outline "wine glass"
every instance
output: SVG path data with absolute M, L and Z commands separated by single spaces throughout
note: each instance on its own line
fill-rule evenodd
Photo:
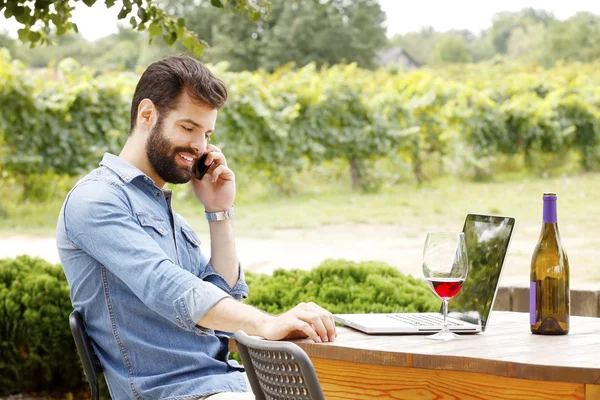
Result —
M 447 340 L 463 339 L 449 330 L 447 321 L 448 305 L 449 300 L 458 293 L 467 277 L 468 267 L 468 261 L 464 233 L 460 232 L 432 232 L 427 234 L 423 255 L 423 273 L 426 280 L 433 291 L 443 301 L 443 310 L 444 326 L 441 331 L 433 335 L 426 337 L 430 339 L 449 341 Z

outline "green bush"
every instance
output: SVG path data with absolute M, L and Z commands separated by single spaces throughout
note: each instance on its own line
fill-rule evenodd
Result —
M 12 61 L 6 51 L 0 50 L 0 135 L 0 142 L 6 149 L 0 149 L 0 167 L 16 175 L 33 175 L 48 171 L 63 174 L 75 175 L 96 167 L 105 151 L 116 153 L 126 141 L 129 115 L 128 109 L 132 91 L 131 87 L 123 84 L 124 77 L 116 78 L 109 76 L 94 77 L 94 71 L 78 65 L 74 59 L 63 59 L 56 68 L 44 73 L 31 73 L 18 61 Z
M 23 256 L 15 259 L 0 260 L 0 396 L 15 393 L 47 391 L 64 392 L 86 390 L 85 380 L 68 324 L 68 316 L 72 310 L 67 282 L 60 265 L 53 265 L 41 259 Z M 248 303 L 268 312 L 277 314 L 286 311 L 301 302 L 313 301 L 334 313 L 367 312 L 430 311 L 439 310 L 439 302 L 423 281 L 402 274 L 394 268 L 382 263 L 370 262 L 357 263 L 341 260 L 327 260 L 318 267 L 309 271 L 293 270 L 278 270 L 271 276 L 247 272 L 247 281 L 250 287 Z
M 403 274 L 395 268 L 380 262 L 368 262 L 356 263 L 344 260 L 327 260 L 311 271 L 291 270 L 276 270 L 272 276 L 248 274 L 247 281 L 250 287 L 250 296 L 247 303 L 273 314 L 281 313 L 302 302 L 314 302 L 334 313 L 385 312 L 415 312 L 438 311 L 440 302 L 423 281 Z
M 378 190 L 387 181 L 376 167 L 381 159 L 402 160 L 412 166 L 412 174 L 418 182 L 446 173 L 442 161 L 434 174 L 425 169 L 431 161 L 449 159 L 460 162 L 466 150 L 471 160 L 500 155 L 523 155 L 527 169 L 535 168 L 536 155 L 574 152 L 580 156 L 581 170 L 592 171 L 600 168 L 600 63 L 561 65 L 548 69 L 481 63 L 460 68 L 426 69 L 395 74 L 387 70 L 367 71 L 352 64 L 318 68 L 312 63 L 301 68 L 283 67 L 273 72 L 227 72 L 225 63 L 210 67 L 228 86 L 230 95 L 220 114 L 214 142 L 225 151 L 234 170 L 246 169 L 249 174 L 273 185 L 279 193 L 293 194 L 298 188 L 294 178 L 308 166 L 340 161 L 349 167 L 352 186 L 366 192 Z M 133 73 L 96 73 L 71 59 L 65 59 L 43 71 L 31 72 L 4 49 L 0 49 L 0 175 L 20 178 L 46 171 L 74 176 L 95 167 L 105 151 L 117 153 L 127 139 L 130 100 L 139 76 Z M 493 178 L 488 163 L 466 162 L 461 169 L 474 179 L 485 180 Z M 49 194 L 29 186 L 26 191 L 43 198 Z
M 68 317 L 72 309 L 69 296 L 69 289 L 61 265 L 52 265 L 41 259 L 23 256 L 15 259 L 0 260 L 0 396 L 12 393 L 46 390 L 53 388 L 68 391 L 83 385 L 83 376 L 73 340 L 69 330 Z

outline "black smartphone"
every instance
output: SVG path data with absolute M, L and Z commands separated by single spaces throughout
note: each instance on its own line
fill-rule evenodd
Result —
M 208 153 L 206 153 L 199 157 L 195 162 L 192 167 L 192 172 L 196 178 L 196 179 L 201 180 L 206 173 L 209 169 L 211 167 L 212 163 L 208 165 L 205 165 L 205 162 L 208 155 Z

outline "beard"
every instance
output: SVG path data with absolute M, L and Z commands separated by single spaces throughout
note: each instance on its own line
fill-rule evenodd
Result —
M 146 143 L 146 153 L 152 167 L 161 179 L 168 183 L 175 184 L 181 184 L 189 182 L 192 176 L 191 168 L 184 167 L 177 164 L 176 160 L 179 156 L 180 152 L 193 154 L 197 153 L 193 149 L 182 147 L 174 147 L 171 141 L 164 135 L 163 126 L 163 120 L 159 117 L 158 121 L 151 131 L 148 139 Z

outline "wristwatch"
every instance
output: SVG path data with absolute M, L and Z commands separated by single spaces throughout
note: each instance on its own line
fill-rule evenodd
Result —
M 230 219 L 235 215 L 235 210 L 233 204 L 232 207 L 228 210 L 220 212 L 211 213 L 209 212 L 205 212 L 206 219 L 210 222 L 221 221 L 221 220 Z

